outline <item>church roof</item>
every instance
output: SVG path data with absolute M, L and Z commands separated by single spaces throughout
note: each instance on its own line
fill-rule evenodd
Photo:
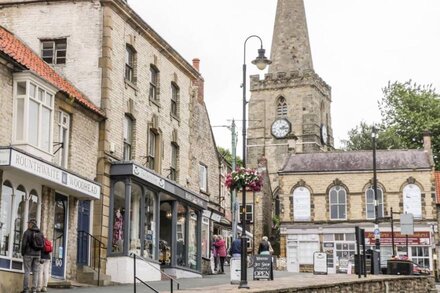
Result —
M 371 171 L 373 168 L 373 161 L 372 150 L 367 151 L 349 151 L 296 154 L 291 155 L 285 162 L 279 173 L 299 173 L 322 172 L 338 172 L 361 171 Z M 423 150 L 377 150 L 376 155 L 376 170 L 396 170 L 431 169 L 431 166 L 428 153 Z

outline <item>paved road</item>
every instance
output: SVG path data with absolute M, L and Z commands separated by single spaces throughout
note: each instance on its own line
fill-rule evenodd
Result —
M 182 289 L 198 288 L 226 284 L 230 284 L 230 280 L 229 267 L 225 267 L 225 274 L 211 275 L 204 276 L 203 278 L 179 279 L 180 287 Z M 79 293 L 118 293 L 133 292 L 134 290 L 133 285 L 121 285 L 117 286 L 95 287 L 82 288 L 76 287 L 66 292 Z M 166 291 L 170 291 L 170 281 L 156 281 L 147 283 L 160 292 Z M 274 271 L 274 279 L 290 276 L 296 274 L 283 271 Z M 137 286 L 137 293 L 147 293 L 154 292 L 146 287 L 145 285 L 139 284 Z M 66 291 L 66 289 L 50 289 L 50 292 L 62 293 Z M 248 269 L 248 281 L 252 280 L 252 270 Z M 267 282 L 266 280 L 261 282 Z M 178 292 L 176 289 L 174 292 Z

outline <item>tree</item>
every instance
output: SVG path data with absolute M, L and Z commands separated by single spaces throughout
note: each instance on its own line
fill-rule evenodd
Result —
M 232 166 L 232 154 L 229 149 L 226 149 L 221 147 L 217 147 L 217 149 L 220 155 Z M 236 167 L 244 165 L 240 157 L 238 156 L 236 156 Z
M 430 130 L 432 138 L 432 146 L 436 168 L 440 168 L 440 161 L 437 155 L 440 150 L 440 96 L 431 85 L 419 85 L 411 81 L 402 83 L 396 82 L 388 84 L 383 90 L 384 95 L 382 99 L 379 103 L 379 107 L 382 117 L 381 123 L 376 126 L 378 130 L 377 149 L 417 149 L 423 147 L 423 133 Z M 347 141 L 343 141 L 345 148 L 350 150 L 371 149 L 371 126 L 362 121 L 360 124 L 348 132 L 349 137 Z

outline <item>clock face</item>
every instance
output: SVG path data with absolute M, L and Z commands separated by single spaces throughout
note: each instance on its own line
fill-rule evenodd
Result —
M 323 123 L 321 126 L 321 140 L 324 145 L 326 145 L 328 142 L 328 137 L 327 128 Z
M 283 118 L 279 118 L 273 122 L 271 129 L 272 133 L 273 136 L 277 138 L 283 138 L 287 136 L 290 132 L 291 131 L 291 127 L 290 123 L 287 119 Z

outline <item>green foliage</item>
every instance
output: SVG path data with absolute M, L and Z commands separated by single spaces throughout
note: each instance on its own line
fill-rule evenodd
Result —
M 217 147 L 217 149 L 221 156 L 227 161 L 230 166 L 232 166 L 232 154 L 230 150 L 221 147 Z M 238 167 L 243 165 L 243 163 L 240 157 L 238 156 L 236 156 L 236 166 Z
M 383 90 L 384 95 L 382 99 L 379 103 L 379 109 L 382 116 L 382 120 L 380 124 L 376 125 L 378 129 L 377 144 L 377 149 L 417 149 L 423 147 L 423 133 L 430 130 L 432 137 L 432 146 L 436 168 L 440 168 L 440 161 L 437 155 L 440 150 L 440 96 L 431 85 L 419 85 L 410 81 L 402 83 L 396 82 L 388 84 Z M 349 150 L 372 149 L 372 145 L 371 134 L 372 126 L 362 122 L 357 126 L 348 132 L 349 139 L 344 141 L 345 149 Z

